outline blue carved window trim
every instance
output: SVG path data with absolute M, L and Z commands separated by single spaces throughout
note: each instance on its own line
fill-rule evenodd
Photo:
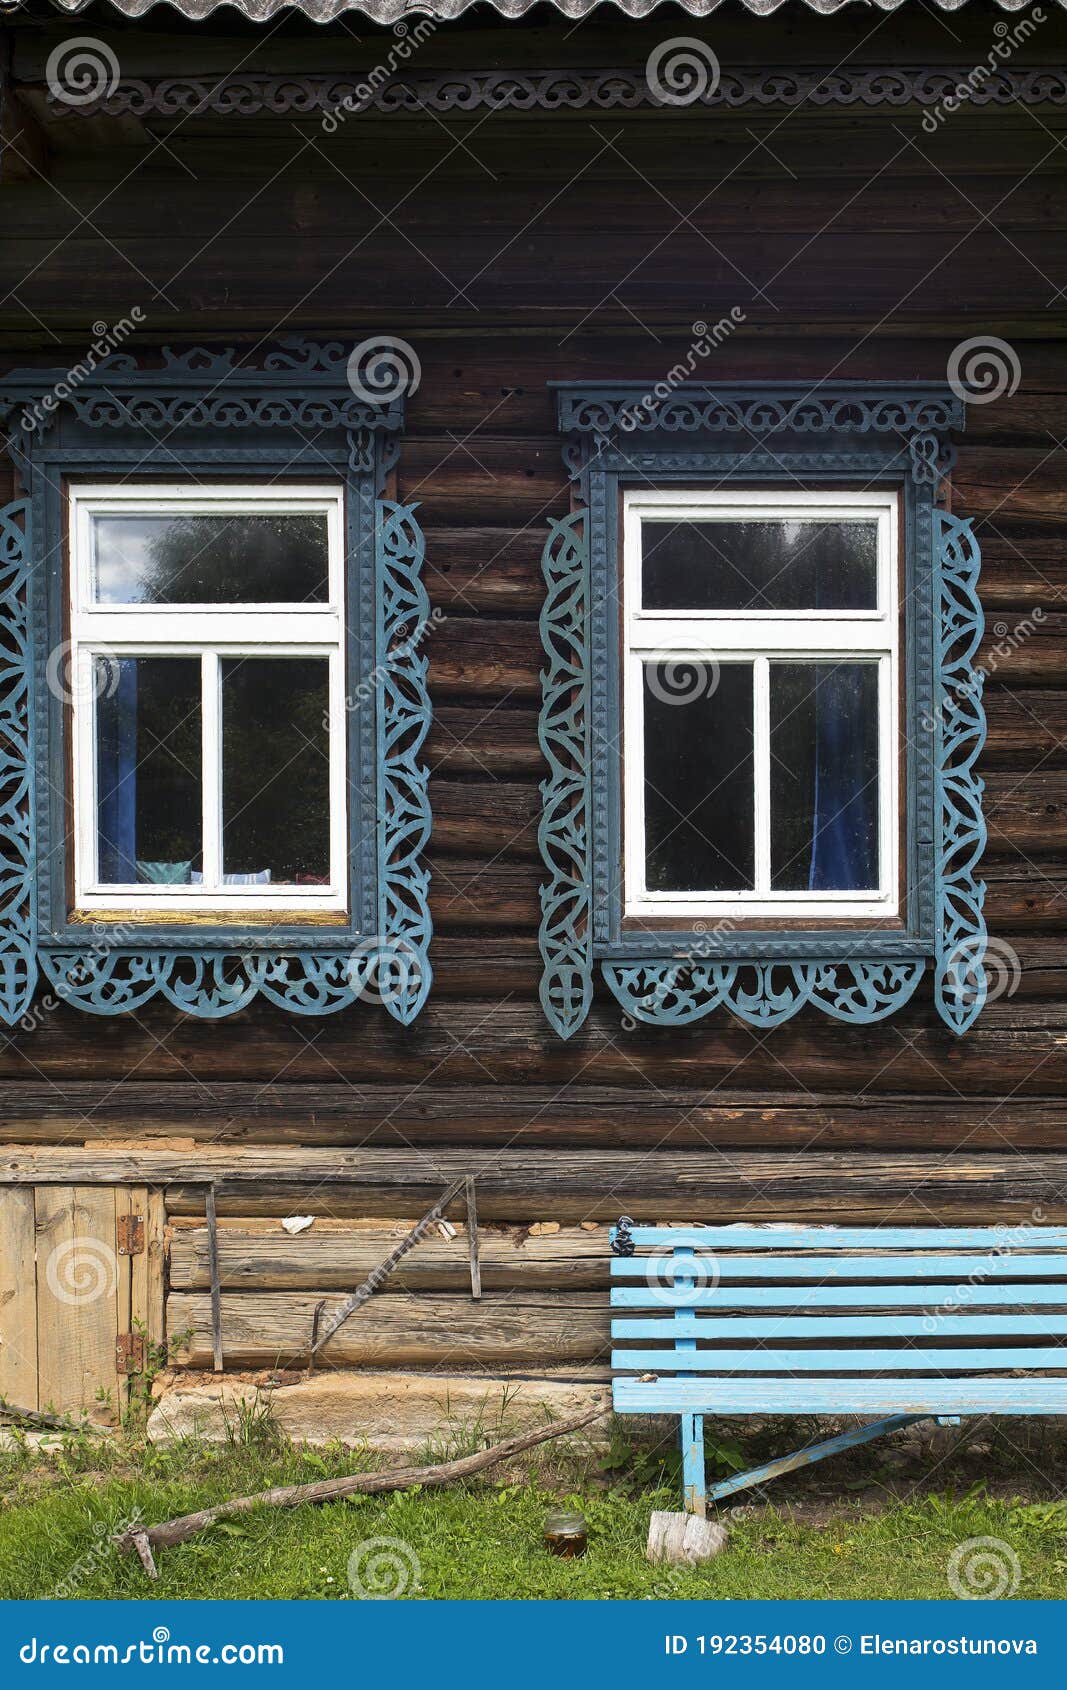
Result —
M 548 878 L 542 889 L 542 1005 L 552 1026 L 565 1038 L 582 1025 L 591 1007 L 596 966 L 630 1017 L 652 1023 L 687 1024 L 722 1004 L 753 1025 L 771 1028 L 810 1003 L 837 1020 L 865 1023 L 882 1019 L 907 1002 L 932 961 L 937 1011 L 957 1034 L 973 1023 L 986 998 L 984 888 L 976 873 L 986 839 L 976 762 L 985 736 L 981 673 L 974 664 L 984 625 L 977 589 L 980 552 L 970 526 L 938 503 L 954 456 L 948 436 L 964 424 L 964 403 L 945 387 L 860 384 L 712 387 L 686 383 L 652 403 L 638 386 L 557 384 L 558 417 L 572 489 L 572 513 L 552 523 L 543 558 L 547 594 L 540 625 L 546 655 L 539 739 L 551 773 L 544 784 L 539 840 Z M 908 903 L 902 929 L 716 930 L 704 924 L 641 933 L 623 928 L 618 866 L 622 847 L 619 663 L 619 492 L 627 486 L 782 482 L 891 484 L 904 492 L 906 605 L 904 662 Z
M 89 372 L 19 371 L 0 382 L 0 412 L 26 495 L 0 511 L 0 724 L 5 780 L 0 805 L 0 1019 L 11 1025 L 25 1015 L 41 974 L 60 998 L 97 1015 L 135 1010 L 158 994 L 188 1013 L 209 1019 L 233 1014 L 258 994 L 297 1014 L 331 1013 L 360 998 L 381 1002 L 401 1024 L 413 1021 L 430 991 L 428 876 L 423 857 L 431 822 L 422 746 L 431 720 L 421 636 L 428 625 L 429 601 L 421 578 L 425 544 L 412 507 L 385 497 L 403 423 L 400 399 L 377 405 L 358 396 L 347 380 L 348 347 L 292 339 L 251 360 L 226 352 L 165 350 L 151 365 L 117 353 Z M 346 693 L 360 705 L 349 714 L 350 913 L 335 925 L 139 924 L 135 936 L 104 921 L 72 922 L 67 904 L 64 758 L 69 727 L 64 703 L 48 685 L 48 661 L 63 637 L 63 493 L 65 480 L 81 474 L 116 479 L 254 475 L 273 481 L 332 478 L 346 488 Z

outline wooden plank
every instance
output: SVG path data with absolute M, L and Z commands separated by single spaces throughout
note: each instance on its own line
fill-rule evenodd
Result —
M 517 1292 L 485 1296 L 476 1303 L 467 1296 L 432 1295 L 410 1296 L 386 1292 L 376 1296 L 340 1327 L 323 1352 L 323 1360 L 338 1366 L 409 1367 L 428 1365 L 470 1367 L 537 1362 L 539 1366 L 594 1359 L 606 1354 L 608 1343 L 608 1294 L 577 1292 L 564 1297 Z M 279 1366 L 303 1362 L 307 1357 L 314 1310 L 321 1299 L 313 1294 L 248 1292 L 222 1295 L 223 1339 L 229 1366 Z M 193 1334 L 178 1360 L 194 1369 L 211 1365 L 210 1299 L 202 1293 L 172 1292 L 167 1299 L 168 1331 Z M 322 1319 L 328 1321 L 344 1299 L 327 1297 Z
M 782 1309 L 796 1312 L 823 1308 L 904 1310 L 910 1307 L 955 1310 L 962 1308 L 1045 1306 L 1067 1307 L 1067 1288 L 1064 1284 L 966 1283 L 966 1298 L 958 1280 L 953 1283 L 894 1285 L 736 1286 L 719 1286 L 704 1306 L 683 1297 L 657 1299 L 657 1305 L 666 1312 L 675 1307 L 713 1306 L 717 1310 Z M 616 1286 L 612 1288 L 611 1307 L 647 1307 L 649 1302 L 625 1302 Z
M 342 1290 L 370 1272 L 381 1262 L 407 1224 L 358 1226 L 317 1221 L 310 1231 L 290 1239 L 277 1221 L 256 1223 L 249 1219 L 219 1225 L 220 1271 L 224 1290 L 285 1289 Z M 607 1229 L 599 1225 L 593 1232 L 570 1226 L 544 1236 L 530 1235 L 527 1229 L 495 1230 L 480 1227 L 479 1253 L 483 1291 L 603 1288 L 608 1250 Z M 468 1239 L 462 1230 L 451 1241 L 433 1235 L 391 1272 L 391 1290 L 465 1290 L 469 1285 Z M 208 1289 L 205 1228 L 177 1223 L 171 1245 L 171 1285 L 174 1290 Z
M 901 1338 L 918 1339 L 930 1338 L 930 1315 L 886 1314 L 863 1316 L 849 1314 L 817 1315 L 737 1316 L 721 1319 L 695 1312 L 682 1329 L 674 1319 L 660 1320 L 621 1318 L 612 1320 L 612 1337 L 669 1340 L 676 1335 L 705 1341 L 754 1339 L 787 1341 L 799 1339 L 828 1340 L 862 1339 L 885 1340 Z M 943 1334 L 964 1340 L 985 1337 L 1067 1336 L 1067 1310 L 1032 1315 L 956 1311 L 943 1315 Z
M 912 1412 L 918 1414 L 1002 1414 L 1007 1415 L 1060 1414 L 1067 1412 L 1067 1379 L 971 1379 L 940 1382 L 928 1379 L 881 1379 L 778 1380 L 765 1378 L 748 1382 L 737 1380 L 674 1380 L 652 1383 L 620 1378 L 613 1383 L 615 1412 L 644 1414 L 694 1412 L 775 1414 Z
M 143 1314 L 148 1302 L 148 1276 L 146 1251 L 143 1247 L 139 1253 L 131 1256 L 116 1255 L 118 1271 L 117 1300 L 118 1305 L 116 1334 L 134 1332 L 144 1338 L 147 1346 L 147 1332 Z M 147 1217 L 147 1192 L 144 1186 L 117 1187 L 114 1193 L 116 1227 L 122 1217 L 139 1217 L 144 1239 Z M 123 1409 L 135 1398 L 143 1382 L 142 1375 L 132 1373 L 119 1378 L 118 1389 Z
M 109 1185 L 38 1185 L 36 1195 L 38 1329 L 40 1405 L 71 1413 L 83 1412 L 104 1423 L 116 1423 L 122 1400 L 114 1346 L 128 1307 L 128 1277 L 121 1268 L 115 1250 L 116 1193 Z
M 206 1226 L 208 1249 L 213 1368 L 217 1374 L 224 1370 L 224 1350 L 221 1315 L 221 1291 L 219 1271 L 216 1201 L 216 1189 L 214 1184 L 209 1184 L 205 1194 Z
M 139 1313 L 144 1322 L 149 1345 L 157 1362 L 162 1361 L 165 1336 L 166 1224 L 165 1201 L 162 1189 L 148 1189 L 146 1205 L 146 1279 L 144 1288 L 145 1306 Z
M 855 1222 L 928 1217 L 931 1208 L 977 1224 L 1005 1217 L 1027 1225 L 1037 1205 L 1050 1225 L 1067 1216 L 1067 1156 L 1055 1152 L 1026 1155 L 958 1152 L 951 1156 L 912 1153 L 812 1152 L 805 1154 L 731 1151 L 525 1150 L 512 1147 L 485 1157 L 479 1169 L 479 1205 L 485 1217 L 529 1221 L 550 1198 L 555 1219 L 616 1219 L 620 1210 L 636 1208 L 669 1217 L 682 1211 L 692 1221 L 787 1218 L 825 1222 L 846 1216 Z M 345 1202 L 364 1218 L 397 1212 L 399 1192 L 416 1210 L 471 1168 L 470 1150 L 446 1148 L 409 1150 L 372 1148 L 314 1150 L 273 1146 L 159 1150 L 6 1147 L 0 1153 L 0 1184 L 80 1183 L 90 1176 L 107 1183 L 172 1183 L 168 1210 L 203 1215 L 203 1182 L 221 1181 L 219 1214 L 262 1214 L 262 1204 L 305 1200 L 312 1187 L 321 1211 L 341 1216 Z
M 908 1372 L 941 1374 L 959 1372 L 1067 1371 L 1067 1346 L 1043 1347 L 922 1348 L 911 1344 L 887 1349 L 837 1348 L 788 1349 L 768 1348 L 667 1351 L 660 1349 L 615 1349 L 611 1355 L 612 1369 L 667 1374 L 677 1371 L 704 1375 Z
M 30 1409 L 39 1408 L 35 1260 L 34 1194 L 31 1188 L 10 1188 L 0 1191 L 0 1397 L 13 1404 Z
M 183 1079 L 115 1083 L 60 1076 L 46 1085 L 36 1080 L 5 1084 L 0 1140 L 30 1147 L 74 1141 L 79 1124 L 97 1146 L 137 1138 L 147 1145 L 175 1137 L 202 1143 L 308 1146 L 469 1146 L 473 1158 L 486 1148 L 512 1144 L 519 1133 L 526 1148 L 600 1149 L 608 1141 L 622 1148 L 855 1149 L 929 1150 L 967 1145 L 968 1150 L 1049 1149 L 1067 1143 L 1067 1097 L 1036 1095 L 977 1100 L 966 1095 L 896 1094 L 872 1086 L 860 1095 L 831 1090 L 782 1090 L 780 1084 L 757 1091 L 728 1085 L 711 1094 L 701 1086 L 650 1087 L 646 1084 L 423 1086 L 362 1085 L 357 1091 L 341 1080 L 263 1083 L 253 1080 L 217 1081 L 205 1086 Z M 1065 990 L 1067 948 L 1054 931 L 1039 940 L 1025 933 L 1014 938 L 1023 971 L 1020 994 L 1038 977 L 1057 995 Z
M 480 1255 L 479 1227 L 477 1211 L 476 1182 L 472 1176 L 467 1176 L 465 1186 L 470 1283 L 471 1297 L 476 1300 L 480 1299 L 482 1294 L 482 1285 Z
M 821 1226 L 807 1228 L 730 1226 L 702 1228 L 629 1226 L 626 1231 L 635 1248 L 668 1251 L 683 1247 L 715 1251 L 764 1250 L 777 1253 L 796 1250 L 880 1251 L 902 1249 L 930 1251 L 963 1250 L 994 1250 L 1005 1253 L 1021 1246 L 1031 1249 L 1067 1250 L 1067 1228 L 1034 1223 L 1010 1234 L 1002 1228 L 896 1227 L 864 1228 Z M 670 1262 L 633 1256 L 613 1256 L 612 1275 L 631 1276 L 642 1272 L 645 1264 L 669 1271 Z M 745 1264 L 740 1257 L 729 1255 L 720 1258 L 720 1268 L 730 1271 Z M 924 1257 L 921 1262 L 928 1268 L 939 1268 L 941 1257 L 932 1262 Z M 784 1271 L 785 1263 L 775 1264 Z

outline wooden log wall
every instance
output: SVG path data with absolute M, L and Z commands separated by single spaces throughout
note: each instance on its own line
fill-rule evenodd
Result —
M 1066 108 L 968 107 L 927 134 L 915 108 L 352 117 L 335 136 L 282 117 L 141 121 L 49 117 L 41 88 L 56 25 L 15 35 L 14 75 L 48 145 L 45 167 L 1 188 L 0 329 L 8 365 L 74 359 L 92 323 L 144 309 L 142 341 L 268 339 L 281 333 L 404 335 L 422 362 L 399 469 L 402 497 L 418 500 L 427 536 L 429 594 L 445 617 L 428 641 L 432 690 L 434 994 L 410 1030 L 365 1005 L 315 1023 L 257 1004 L 228 1022 L 200 1024 L 160 1004 L 104 1023 L 50 1002 L 0 1042 L 1 1177 L 31 1183 L 60 1145 L 104 1179 L 156 1181 L 172 1221 L 170 1325 L 193 1333 L 191 1360 L 210 1361 L 201 1177 L 251 1164 L 219 1194 L 227 1356 L 262 1365 L 306 1344 L 311 1310 L 352 1287 L 387 1247 L 396 1215 L 417 1215 L 457 1168 L 478 1174 L 486 1233 L 483 1304 L 471 1304 L 453 1251 L 429 1244 L 340 1338 L 334 1361 L 436 1366 L 458 1342 L 469 1366 L 587 1362 L 604 1353 L 603 1222 L 623 1208 L 659 1219 L 1067 1218 L 1067 283 Z M 971 409 L 953 480 L 953 508 L 975 518 L 984 552 L 988 917 L 1005 985 L 962 1041 L 940 1025 L 926 992 L 882 1026 L 849 1030 L 810 1011 L 766 1034 L 718 1013 L 683 1031 L 630 1027 L 604 991 L 583 1030 L 566 1045 L 548 1029 L 537 1002 L 540 552 L 547 522 L 568 504 L 547 382 L 558 378 L 659 380 L 690 351 L 696 322 L 716 323 L 737 306 L 745 319 L 697 373 L 715 379 L 943 379 L 952 348 L 974 335 L 1008 341 L 1022 369 L 1018 391 Z M 685 26 L 713 42 L 723 64 L 967 64 L 984 59 L 999 12 L 969 7 L 952 28 L 918 10 L 876 23 L 804 16 Z M 164 23 L 104 29 L 127 76 L 367 64 L 378 37 L 290 28 L 268 39 Z M 419 68 L 641 63 L 669 29 L 443 28 L 421 50 Z M 1064 62 L 1067 28 L 1057 14 L 1016 57 L 1018 65 Z M 287 1241 L 276 1221 L 294 1209 L 318 1214 L 311 1234 Z M 331 1184 L 342 1158 L 365 1169 L 365 1184 Z M 563 1227 L 535 1244 L 525 1229 L 542 1221 Z

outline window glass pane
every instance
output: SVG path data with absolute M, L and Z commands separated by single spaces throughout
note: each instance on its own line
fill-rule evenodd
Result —
M 702 521 L 642 522 L 642 601 L 645 609 L 663 611 L 734 611 L 855 610 L 877 608 L 877 524 L 874 520 L 826 521 L 772 519 L 755 521 Z
M 848 661 L 832 663 L 770 663 L 770 741 L 771 880 L 773 889 L 784 891 L 871 890 L 879 885 L 878 668 L 874 662 Z
M 324 658 L 237 658 L 222 661 L 223 880 L 236 876 L 246 883 L 330 884 L 329 809 L 328 661 Z
M 187 885 L 200 865 L 201 823 L 201 663 L 197 657 L 110 657 L 93 659 L 96 727 L 98 862 L 100 882 L 110 884 L 157 882 Z
M 96 515 L 93 519 L 93 590 L 96 603 L 189 604 L 325 602 L 328 598 L 328 545 L 326 515 L 266 513 L 231 515 L 178 512 L 167 514 Z
M 753 697 L 751 664 L 716 664 L 707 660 L 678 658 L 644 663 L 646 874 L 649 891 L 732 891 L 752 888 L 754 876 Z

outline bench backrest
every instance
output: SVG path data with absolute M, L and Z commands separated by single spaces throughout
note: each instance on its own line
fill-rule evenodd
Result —
M 1034 1401 L 1067 1404 L 1067 1229 L 1034 1225 L 992 1228 L 633 1227 L 612 1231 L 613 1247 L 634 1250 L 611 1258 L 612 1368 L 633 1375 L 654 1376 L 660 1388 L 648 1395 L 660 1409 L 671 1396 L 671 1379 L 715 1381 L 717 1402 L 748 1401 L 752 1392 L 730 1391 L 730 1380 L 758 1381 L 768 1405 L 786 1403 L 788 1380 L 799 1384 L 793 1394 L 802 1407 L 868 1405 L 890 1381 L 901 1390 L 883 1392 L 888 1403 L 918 1391 L 921 1380 L 960 1380 L 976 1374 L 1013 1379 L 1064 1377 Z M 692 1401 L 694 1390 L 677 1393 Z

